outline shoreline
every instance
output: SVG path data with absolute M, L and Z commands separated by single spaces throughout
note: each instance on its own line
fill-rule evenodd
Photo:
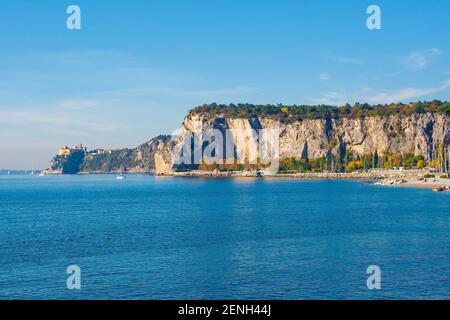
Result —
M 259 174 L 255 171 L 244 171 L 226 172 L 193 170 L 184 172 L 174 172 L 167 174 L 156 174 L 153 172 L 80 172 L 76 175 L 115 175 L 119 174 L 136 175 L 149 175 L 157 177 L 171 177 L 194 178 L 216 178 L 234 179 L 238 178 L 275 179 L 314 180 L 359 180 L 366 183 L 383 186 L 394 187 L 411 187 L 416 188 L 437 189 L 434 191 L 450 191 L 450 178 L 440 178 L 446 173 L 436 173 L 428 171 L 416 170 L 377 170 L 365 172 L 333 173 L 335 172 L 301 173 Z M 59 175 L 62 173 L 50 172 L 49 175 Z M 441 188 L 444 190 L 436 190 Z
M 402 187 L 419 188 L 427 189 L 431 189 L 434 191 L 443 191 L 450 192 L 450 179 L 441 179 L 439 178 L 435 180 L 437 181 L 420 181 L 414 180 L 406 181 L 406 182 L 395 185 L 394 186 Z M 441 189 L 443 190 L 438 190 Z
M 361 173 L 355 172 L 353 173 L 298 173 L 269 175 L 258 177 L 259 176 L 243 175 L 235 175 L 229 176 L 217 175 L 187 174 L 181 174 L 169 175 L 176 177 L 221 178 L 247 178 L 270 179 L 284 179 L 303 180 L 307 181 L 314 180 L 358 180 L 364 183 L 388 187 L 406 187 L 430 189 L 434 191 L 445 191 L 450 192 L 450 178 L 442 178 L 438 177 L 430 178 L 424 178 L 425 173 L 418 177 L 417 172 L 389 172 L 367 173 Z

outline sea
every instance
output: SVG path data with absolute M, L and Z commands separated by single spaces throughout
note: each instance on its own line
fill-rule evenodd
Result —
M 157 177 L 146 175 L 128 175 L 126 180 L 117 180 L 115 175 L 79 175 L 39 176 L 10 174 L 0 176 L 0 299 L 296 299 L 450 299 L 450 193 L 435 193 L 428 189 L 378 186 L 350 180 L 298 180 L 290 179 Z

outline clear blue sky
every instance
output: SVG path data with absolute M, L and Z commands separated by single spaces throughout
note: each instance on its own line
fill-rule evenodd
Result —
M 435 99 L 448 100 L 450 91 L 450 18 L 450 0 L 425 1 L 399 0 L 382 1 L 272 0 L 178 0 L 149 0 L 109 1 L 103 0 L 41 1 L 2 0 L 0 9 L 0 168 L 45 168 L 59 146 L 82 143 L 91 148 L 133 147 L 160 133 L 169 133 L 179 126 L 188 109 L 204 103 L 233 103 L 338 104 L 356 101 L 374 103 Z M 82 30 L 72 32 L 66 28 L 66 7 L 71 4 L 80 5 L 82 13 Z M 382 30 L 367 30 L 366 25 L 366 8 L 371 4 L 380 5 L 382 14 Z

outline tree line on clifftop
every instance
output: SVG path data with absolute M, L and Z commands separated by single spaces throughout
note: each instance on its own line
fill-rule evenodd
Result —
M 356 118 L 380 116 L 385 117 L 393 115 L 402 115 L 406 116 L 414 114 L 433 113 L 444 114 L 450 117 L 450 102 L 446 101 L 432 100 L 434 101 L 416 102 L 405 104 L 402 103 L 373 105 L 356 103 L 353 105 L 347 104 L 342 106 L 320 105 L 286 105 L 280 104 L 276 105 L 235 104 L 218 104 L 214 103 L 201 105 L 191 110 L 189 114 L 205 114 L 209 117 L 222 116 L 229 118 L 253 118 L 262 117 L 273 118 L 283 123 L 290 123 L 307 119 L 327 119 Z

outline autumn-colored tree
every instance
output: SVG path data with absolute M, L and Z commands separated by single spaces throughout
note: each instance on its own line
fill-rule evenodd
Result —
M 426 163 L 425 160 L 422 159 L 418 161 L 417 164 L 417 169 L 422 169 L 426 167 Z
M 204 161 L 202 161 L 199 166 L 200 171 L 201 170 L 208 171 L 213 171 L 215 167 L 214 165 L 210 164 L 208 164 Z
M 363 166 L 363 161 L 359 160 L 357 161 L 350 161 L 347 166 L 346 169 L 346 170 L 350 172 L 358 170 L 362 168 Z
M 402 164 L 402 156 L 399 154 L 391 154 L 393 155 L 386 156 L 386 160 L 384 163 L 384 168 L 387 169 L 391 169 L 395 167 L 400 167 Z
M 430 168 L 439 169 L 440 165 L 440 162 L 437 160 L 433 160 L 429 161 L 429 166 Z

